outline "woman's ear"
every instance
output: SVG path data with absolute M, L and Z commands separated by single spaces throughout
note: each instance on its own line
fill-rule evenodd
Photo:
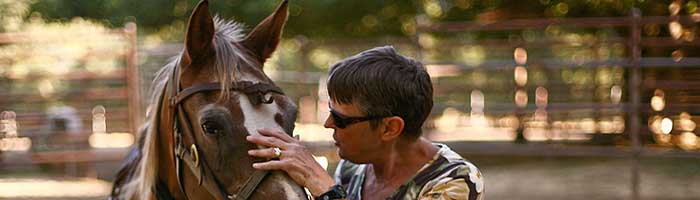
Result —
M 382 140 L 386 141 L 393 140 L 397 139 L 402 133 L 405 126 L 404 120 L 401 117 L 397 116 L 393 116 L 391 117 L 387 117 L 383 119 L 384 128 L 382 134 Z

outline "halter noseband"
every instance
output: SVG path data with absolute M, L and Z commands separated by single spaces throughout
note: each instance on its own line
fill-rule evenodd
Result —
M 200 186 L 204 183 L 204 186 L 211 195 L 222 200 L 244 200 L 249 198 L 252 193 L 262 180 L 270 172 L 265 170 L 256 170 L 251 174 L 242 187 L 229 189 L 235 189 L 236 193 L 232 194 L 228 194 L 225 188 L 206 163 L 203 156 L 198 151 L 191 124 L 182 105 L 183 101 L 195 94 L 202 92 L 218 91 L 222 89 L 220 82 L 215 83 L 197 84 L 180 91 L 179 70 L 179 65 L 176 65 L 169 83 L 170 96 L 169 99 L 170 106 L 173 111 L 173 132 L 175 140 L 174 154 L 178 184 L 182 193 L 186 195 L 182 178 L 181 162 L 188 166 L 187 167 L 196 177 Z M 231 91 L 239 91 L 247 95 L 252 104 L 257 105 L 262 103 L 269 104 L 273 102 L 273 98 L 265 99 L 265 95 L 269 93 L 284 94 L 280 88 L 274 85 L 265 83 L 255 83 L 247 81 L 236 81 L 230 88 Z M 181 138 L 185 136 L 191 137 L 192 144 L 188 147 Z M 183 136 L 183 131 L 189 134 Z M 185 125 L 183 130 L 181 125 Z

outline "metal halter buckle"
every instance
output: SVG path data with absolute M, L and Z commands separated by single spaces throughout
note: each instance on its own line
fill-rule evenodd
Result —
M 190 148 L 191 153 L 193 157 L 194 166 L 197 167 L 199 166 L 199 161 L 198 152 L 197 148 L 195 144 L 192 144 Z

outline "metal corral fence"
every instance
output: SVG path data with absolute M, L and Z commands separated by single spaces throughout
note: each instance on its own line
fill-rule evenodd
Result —
M 481 143 L 477 144 L 453 145 L 461 152 L 469 154 L 507 155 L 592 156 L 600 157 L 617 156 L 631 157 L 635 161 L 631 165 L 631 199 L 640 199 L 640 156 L 663 157 L 687 157 L 700 158 L 700 142 L 696 126 L 700 89 L 697 78 L 700 73 L 700 59 L 696 53 L 700 44 L 696 38 L 698 34 L 695 30 L 700 16 L 642 16 L 639 10 L 633 9 L 628 17 L 574 18 L 564 19 L 528 19 L 488 22 L 454 22 L 434 23 L 419 21 L 416 42 L 424 52 L 434 53 L 466 46 L 481 46 L 490 54 L 502 52 L 513 52 L 506 59 L 467 63 L 451 60 L 444 60 L 437 56 L 422 54 L 426 63 L 439 65 L 440 70 L 488 74 L 501 73 L 510 78 L 501 88 L 501 94 L 512 99 L 509 103 L 493 103 L 486 101 L 475 104 L 472 96 L 471 112 L 493 113 L 512 112 L 519 123 L 515 126 L 515 145 Z M 502 37 L 495 39 L 475 39 L 440 42 L 430 36 L 458 36 L 466 32 L 491 33 Z M 461 87 L 454 83 L 437 81 L 436 87 L 458 88 L 465 91 L 498 90 L 498 84 L 485 84 L 480 87 L 469 84 Z M 530 139 L 544 142 L 527 144 Z M 562 146 L 551 143 L 567 143 L 572 145 Z M 571 143 L 581 138 L 581 142 Z

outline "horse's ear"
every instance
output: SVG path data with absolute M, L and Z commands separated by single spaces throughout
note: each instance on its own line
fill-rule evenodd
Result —
M 270 57 L 277 47 L 281 37 L 281 33 L 288 16 L 288 0 L 283 0 L 274 13 L 269 16 L 257 25 L 242 42 L 243 45 L 254 53 L 260 63 L 264 63 L 266 59 Z
M 213 40 L 215 29 L 213 20 L 209 10 L 208 0 L 202 0 L 195 8 L 189 20 L 185 42 L 187 59 L 191 62 L 192 60 L 205 54 L 212 49 Z

